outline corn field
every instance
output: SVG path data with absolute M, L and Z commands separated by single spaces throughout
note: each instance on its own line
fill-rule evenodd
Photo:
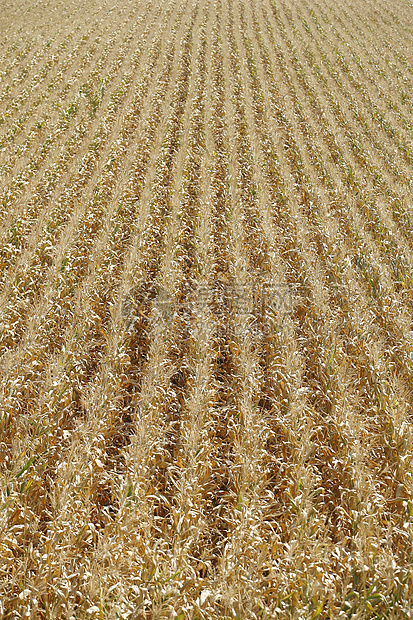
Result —
M 3 1 L 0 20 L 0 619 L 65 620 L 222 620 L 413 619 L 413 4 L 407 0 L 116 0 Z

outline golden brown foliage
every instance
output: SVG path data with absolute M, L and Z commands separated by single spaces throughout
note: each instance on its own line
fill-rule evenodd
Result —
M 304 0 L 136 0 L 33 3 L 19 0 L 2 5 L 0 64 L 0 619 L 282 619 L 411 618 L 413 614 L 413 417 L 413 209 L 413 8 L 408 1 Z

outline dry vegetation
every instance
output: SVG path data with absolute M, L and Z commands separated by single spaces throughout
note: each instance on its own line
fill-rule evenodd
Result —
M 0 5 L 0 89 L 0 619 L 309 619 L 413 618 L 413 330 L 413 7 L 407 0 L 121 0 L 115 1 L 7 0 Z

